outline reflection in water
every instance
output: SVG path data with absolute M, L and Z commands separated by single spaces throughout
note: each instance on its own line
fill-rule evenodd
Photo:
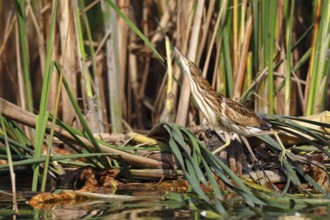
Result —
M 19 214 L 14 215 L 12 209 L 12 203 L 7 195 L 6 198 L 0 190 L 0 219 L 80 219 L 85 218 L 87 219 L 100 217 L 103 219 L 147 219 L 155 218 L 164 219 L 192 219 L 200 217 L 209 208 L 204 204 L 199 204 L 193 194 L 185 193 L 177 193 L 176 196 L 170 197 L 170 193 L 166 193 L 166 198 L 162 197 L 157 191 L 149 191 L 141 192 L 123 191 L 122 194 L 143 197 L 143 200 L 137 201 L 101 200 L 92 199 L 88 200 L 75 200 L 53 204 L 44 204 L 38 209 L 27 204 L 25 200 L 21 200 L 18 205 L 19 210 Z M 311 206 L 289 207 L 285 210 L 274 209 L 265 207 L 259 208 L 250 208 L 239 202 L 238 197 L 232 199 L 228 199 L 226 203 L 228 210 L 227 216 L 223 216 L 223 219 L 279 219 L 283 220 L 288 219 L 326 219 L 330 213 L 330 206 Z M 191 200 L 194 204 L 189 203 Z

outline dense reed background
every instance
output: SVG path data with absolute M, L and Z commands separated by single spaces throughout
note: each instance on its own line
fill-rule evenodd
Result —
M 244 103 L 258 112 L 297 116 L 314 114 L 329 108 L 329 75 L 330 69 L 329 52 L 330 36 L 329 32 L 330 2 L 321 0 L 309 1 L 292 0 L 288 1 L 236 0 L 232 1 L 208 0 L 188 0 L 176 1 L 172 0 L 142 1 L 119 0 L 71 1 L 49 1 L 45 0 L 23 1 L 0 1 L 0 26 L 2 31 L 0 35 L 0 96 L 34 112 L 39 112 L 42 100 L 45 77 L 49 77 L 49 92 L 43 100 L 48 102 L 47 109 L 52 113 L 57 105 L 59 118 L 68 124 L 76 123 L 75 112 L 65 90 L 60 93 L 60 101 L 56 105 L 56 96 L 59 92 L 57 85 L 61 76 L 53 70 L 53 74 L 48 75 L 51 61 L 56 61 L 62 68 L 63 76 L 66 80 L 94 132 L 123 132 L 123 129 L 149 129 L 159 122 L 164 109 L 167 89 L 167 70 L 165 44 L 165 36 L 169 37 L 169 42 L 180 50 L 199 65 L 205 76 L 216 90 Z M 169 91 L 174 102 L 169 107 L 169 117 L 178 123 L 191 125 L 200 123 L 193 99 L 190 99 L 189 86 L 175 62 L 170 62 L 173 66 L 173 83 Z M 52 11 L 56 9 L 56 15 L 52 30 Z M 153 45 L 159 55 L 148 45 Z
M 330 1 L 274 0 L 179 0 L 93 0 L 52 0 L 8 0 L 0 2 L 0 94 L 1 125 L 0 169 L 10 169 L 13 196 L 15 200 L 15 177 L 13 167 L 24 165 L 33 171 L 32 191 L 45 191 L 49 175 L 59 176 L 66 173 L 62 166 L 83 167 L 89 165 L 102 169 L 129 165 L 141 168 L 168 168 L 168 164 L 138 155 L 145 151 L 163 150 L 154 143 L 150 146 L 130 146 L 129 140 L 120 146 L 94 137 L 95 133 L 124 133 L 132 129 L 143 134 L 161 121 L 174 122 L 180 125 L 191 126 L 201 123 L 202 117 L 190 95 L 188 80 L 183 76 L 171 52 L 172 45 L 176 47 L 191 60 L 196 62 L 215 90 L 243 103 L 258 112 L 290 116 L 310 115 L 330 109 Z M 279 127 L 315 147 L 311 149 L 295 149 L 291 152 L 270 137 L 259 137 L 273 148 L 271 154 L 267 151 L 267 161 L 276 154 L 278 165 L 288 179 L 280 197 L 287 193 L 291 185 L 300 190 L 302 178 L 324 196 L 329 190 L 329 139 L 324 128 L 330 129 L 328 122 L 318 122 L 274 115 L 270 120 L 275 129 Z M 224 213 L 226 209 L 221 205 L 222 196 L 214 172 L 226 186 L 241 195 L 250 206 L 267 204 L 257 196 L 218 157 L 213 154 L 186 128 L 164 122 L 151 131 L 167 143 L 178 160 L 186 178 L 197 194 L 209 204 L 214 204 L 199 186 L 211 184 L 215 193 L 214 202 L 217 212 Z M 307 154 L 304 164 L 318 167 L 306 171 L 301 168 L 295 154 L 302 151 L 315 153 L 320 157 L 309 159 Z M 71 150 L 65 155 L 53 154 L 53 141 L 63 141 Z M 26 119 L 8 113 L 8 109 L 26 113 Z M 308 125 L 301 126 L 288 119 L 307 121 Z M 2 99 L 10 101 L 29 111 L 25 112 Z M 13 121 L 36 128 L 22 127 Z M 85 156 L 84 162 L 75 160 Z M 292 202 L 292 197 L 287 197 L 288 204 Z M 319 130 L 310 125 L 320 126 Z M 187 142 L 192 149 L 187 149 Z M 33 111 L 37 116 L 28 113 Z

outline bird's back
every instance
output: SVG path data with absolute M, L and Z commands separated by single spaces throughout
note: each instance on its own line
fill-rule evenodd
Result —
M 261 118 L 254 112 L 238 102 L 227 98 L 220 94 L 218 95 L 222 108 L 222 118 L 220 118 L 220 121 L 225 130 L 231 132 L 235 132 L 243 136 L 254 136 L 263 134 L 267 133 L 271 129 L 271 125 L 267 122 Z

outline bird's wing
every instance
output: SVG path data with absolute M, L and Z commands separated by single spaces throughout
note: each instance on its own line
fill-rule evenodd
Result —
M 250 110 L 245 106 L 237 102 L 223 97 L 227 107 L 224 109 L 225 111 L 226 116 L 232 121 L 237 124 L 241 126 L 248 127 L 257 127 L 261 129 L 268 129 L 272 126 L 257 116 L 254 112 Z

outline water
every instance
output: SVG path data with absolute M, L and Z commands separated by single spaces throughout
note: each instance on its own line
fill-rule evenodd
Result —
M 0 219 L 107 219 L 195 219 L 205 219 L 204 215 L 207 210 L 207 205 L 200 205 L 198 209 L 192 204 L 185 200 L 179 201 L 155 199 L 139 201 L 132 202 L 118 201 L 92 200 L 63 202 L 59 204 L 45 205 L 35 208 L 29 205 L 24 201 L 18 202 L 19 214 L 13 214 L 12 209 L 12 203 L 9 201 L 1 200 L 0 205 Z M 288 219 L 298 220 L 309 219 L 330 219 L 330 206 L 308 206 L 297 208 L 288 207 L 286 210 L 273 209 L 264 207 L 252 208 L 248 207 L 243 204 L 230 204 L 229 210 L 226 216 L 219 216 L 219 219 L 277 219 L 281 220 Z M 150 192 L 144 195 L 155 194 Z

